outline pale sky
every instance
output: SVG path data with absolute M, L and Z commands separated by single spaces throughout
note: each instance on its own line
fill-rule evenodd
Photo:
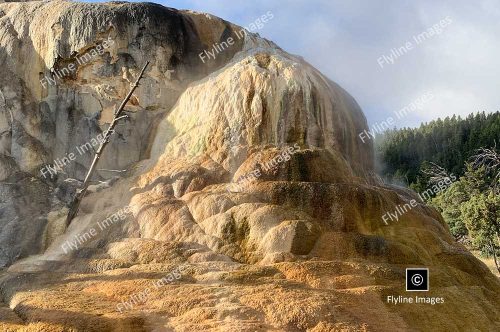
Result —
M 440 0 L 399 1 L 395 0 L 283 0 L 279 1 L 267 0 L 160 0 L 156 2 L 170 7 L 208 12 L 245 27 L 269 10 L 275 15 L 259 33 L 263 37 L 271 39 L 288 52 L 300 55 L 346 89 L 359 103 L 372 126 L 380 123 L 404 107 L 430 92 L 433 98 L 405 117 L 396 121 L 395 127 L 416 126 L 422 122 L 455 114 L 463 116 L 478 111 L 494 112 L 500 110 L 500 42 L 500 0 Z M 441 33 L 430 35 L 428 31 L 425 40 L 418 44 L 412 39 L 446 18 L 452 22 L 441 29 Z M 393 58 L 394 64 L 383 62 L 382 69 L 377 60 L 384 55 L 388 58 L 392 49 L 403 47 L 408 41 L 412 44 L 409 50 L 400 56 Z

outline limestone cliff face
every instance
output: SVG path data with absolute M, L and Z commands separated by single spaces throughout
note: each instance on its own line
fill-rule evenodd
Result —
M 147 59 L 153 63 L 128 107 L 130 122 L 118 127 L 107 152 L 98 169 L 125 170 L 139 160 L 147 158 L 158 120 L 171 108 L 190 82 L 205 76 L 225 63 L 243 45 L 241 41 L 212 61 L 203 63 L 197 55 L 220 39 L 234 35 L 234 25 L 214 17 L 195 13 L 184 13 L 157 5 L 127 4 L 100 5 L 75 3 L 66 1 L 46 2 L 8 3 L 0 7 L 0 60 L 3 74 L 0 78 L 0 166 L 0 180 L 19 184 L 2 184 L 0 189 L 4 197 L 0 225 L 6 226 L 0 236 L 0 243 L 5 251 L 12 251 L 0 257 L 0 267 L 16 258 L 39 252 L 42 245 L 40 234 L 47 223 L 47 213 L 60 205 L 57 198 L 69 198 L 66 179 L 82 179 L 93 156 L 94 143 L 108 126 L 114 111 L 128 91 L 131 82 Z M 96 180 L 106 180 L 117 174 L 109 171 L 99 171 Z M 54 173 L 46 165 L 63 165 Z M 63 160 L 73 153 L 76 160 L 69 162 Z M 16 218 L 15 225 L 27 225 L 19 227 L 10 224 Z
M 0 81 L 0 266 L 7 266 L 26 256 L 3 273 L 0 288 L 5 307 L 0 306 L 1 329 L 102 331 L 209 330 L 237 331 L 430 330 L 498 330 L 499 283 L 486 267 L 453 240 L 439 213 L 421 203 L 386 226 L 381 216 L 412 200 L 411 193 L 385 186 L 373 178 L 373 148 L 356 137 L 367 125 L 363 113 L 350 95 L 304 61 L 283 51 L 278 46 L 251 33 L 240 38 L 241 28 L 210 15 L 172 9 L 149 3 L 83 4 L 65 1 L 0 4 L 0 58 L 4 66 Z M 67 202 L 90 162 L 92 151 L 80 154 L 79 150 L 102 133 L 144 62 L 152 63 L 127 108 L 131 120 L 118 128 L 99 165 L 99 171 L 77 217 L 68 229 L 63 229 Z M 404 270 L 412 266 L 427 266 L 431 272 L 431 292 L 426 295 L 445 297 L 446 305 L 412 307 L 387 305 L 387 295 L 404 295 Z M 202 60 L 198 54 L 231 37 L 237 42 L 214 59 Z M 39 170 L 72 152 L 78 157 L 45 179 Z M 182 272 L 162 287 L 150 286 L 181 267 Z M 146 291 L 140 301 L 130 301 Z

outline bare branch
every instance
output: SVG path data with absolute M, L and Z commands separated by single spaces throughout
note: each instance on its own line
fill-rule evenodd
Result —
M 500 184 L 500 154 L 496 150 L 496 140 L 494 146 L 491 148 L 485 148 L 483 147 L 477 150 L 476 149 L 476 154 L 471 157 L 471 164 L 474 169 L 478 169 L 482 167 L 489 173 L 493 175 L 493 183 L 492 185 L 495 191 L 498 191 Z
M 130 118 L 130 116 L 128 115 L 125 115 L 118 117 L 114 120 L 116 121 L 120 121 L 118 120 Z
M 141 71 L 137 79 L 131 88 L 128 94 L 122 102 L 118 109 L 116 111 L 113 119 L 109 127 L 106 131 L 103 139 L 98 149 L 95 153 L 94 158 L 83 183 L 82 188 L 78 190 L 70 205 L 69 212 L 66 221 L 66 225 L 69 226 L 71 222 L 76 216 L 78 212 L 80 204 L 87 191 L 91 178 L 104 149 L 109 142 L 110 137 L 114 132 L 114 128 L 121 117 L 121 114 L 136 88 L 139 86 L 139 82 L 143 76 L 146 69 L 149 64 L 149 60 L 144 66 Z
M 433 162 L 429 162 L 422 165 L 421 172 L 423 174 L 429 176 L 429 183 L 434 184 L 436 184 L 440 182 L 445 181 L 449 179 L 451 174 L 448 173 L 447 170 Z
M 476 169 L 484 166 L 487 171 L 494 171 L 500 167 L 500 154 L 496 152 L 494 148 L 491 149 L 487 148 L 481 148 L 476 150 L 476 154 L 471 158 L 473 167 Z
M 123 173 L 129 171 L 125 169 L 123 170 L 119 170 L 103 169 L 97 169 L 97 171 L 110 172 Z

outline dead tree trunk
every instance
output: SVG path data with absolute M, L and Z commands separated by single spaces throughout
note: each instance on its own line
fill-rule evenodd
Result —
M 114 131 L 114 128 L 119 121 L 128 117 L 128 115 L 121 115 L 127 103 L 135 90 L 139 86 L 139 82 L 143 76 L 146 69 L 149 64 L 149 60 L 142 69 L 139 76 L 129 92 L 119 107 L 114 113 L 114 117 L 109 127 L 106 131 L 100 146 L 95 153 L 94 158 L 83 182 L 82 188 L 77 191 L 70 205 L 68 215 L 66 221 L 66 226 L 69 226 L 71 222 L 77 215 L 81 202 L 87 191 L 91 178 L 105 147 L 106 147 L 109 142 L 110 138 Z

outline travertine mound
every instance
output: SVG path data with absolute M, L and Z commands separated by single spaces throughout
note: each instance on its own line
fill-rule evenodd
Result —
M 82 4 L 64 1 L 54 1 L 0 4 L 0 56 L 8 73 L 0 78 L 0 126 L 6 133 L 0 142 L 0 249 L 1 267 L 25 257 L 1 272 L 0 330 L 29 331 L 451 331 L 499 330 L 500 284 L 487 268 L 453 240 L 439 213 L 421 203 L 386 226 L 381 216 L 414 198 L 411 193 L 382 185 L 373 176 L 373 148 L 356 138 L 367 126 L 363 113 L 352 97 L 300 58 L 288 54 L 274 44 L 251 33 L 238 39 L 239 27 L 209 15 L 166 8 L 152 4 Z M 90 162 L 91 152 L 80 156 L 55 177 L 43 178 L 40 169 L 105 131 L 115 109 L 145 60 L 152 64 L 128 107 L 131 121 L 119 127 L 104 156 L 96 182 L 83 202 L 80 213 L 67 230 L 64 226 L 66 204 Z M 388 305 L 386 296 L 408 296 L 404 289 L 405 267 L 429 267 L 431 289 L 425 296 L 444 297 L 445 304 Z M 205 62 L 197 54 L 233 36 L 235 45 Z M 78 69 L 44 89 L 39 79 L 76 62 Z M 106 43 L 105 51 L 80 66 L 77 58 Z M 110 173 L 103 169 L 126 170 Z
M 99 165 L 100 170 L 127 170 L 137 161 L 148 157 L 157 122 L 173 105 L 189 83 L 220 67 L 242 47 L 243 40 L 237 40 L 234 46 L 212 61 L 203 63 L 197 54 L 220 39 L 235 35 L 235 26 L 213 16 L 194 13 L 184 13 L 158 5 L 115 3 L 110 5 L 82 4 L 65 1 L 8 3 L 0 6 L 0 61 L 3 65 L 0 80 L 0 180 L 7 182 L 0 185 L 0 194 L 5 198 L 1 204 L 0 226 L 6 226 L 0 236 L 0 246 L 8 253 L 0 254 L 0 267 L 10 263 L 16 257 L 22 257 L 39 252 L 43 245 L 40 234 L 47 223 L 47 213 L 60 205 L 47 193 L 56 189 L 55 196 L 66 200 L 71 189 L 62 181 L 74 178 L 82 180 L 98 144 L 98 138 L 108 126 L 114 111 L 128 91 L 138 71 L 147 60 L 151 61 L 150 69 L 127 108 L 130 119 L 125 125 L 120 125 Z M 119 173 L 99 170 L 96 180 L 104 181 Z M 63 165 L 58 171 L 50 171 L 45 165 Z M 74 153 L 75 160 L 67 163 L 62 159 Z M 32 188 L 26 188 L 23 182 L 36 183 Z M 18 227 L 10 227 L 9 223 L 16 218 Z M 39 202 L 41 206 L 26 203 L 32 200 Z M 58 73 L 70 73 L 59 78 Z M 55 80 L 58 85 L 50 84 L 50 80 Z

